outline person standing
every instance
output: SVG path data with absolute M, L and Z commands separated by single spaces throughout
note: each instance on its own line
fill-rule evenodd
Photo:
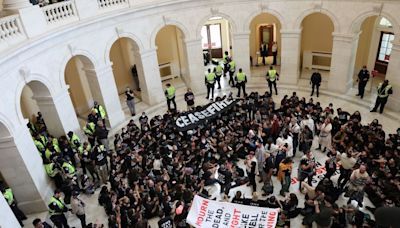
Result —
M 72 195 L 71 208 L 72 211 L 71 212 L 76 215 L 79 219 L 81 223 L 82 228 L 86 228 L 86 224 L 85 207 L 85 203 L 78 197 L 79 193 L 78 191 L 74 191 Z
M 188 88 L 186 94 L 185 92 L 184 98 L 187 104 L 187 107 L 188 111 L 193 110 L 194 108 L 194 95 L 191 89 L 192 88 Z
M 272 65 L 277 65 L 277 59 L 278 51 L 278 47 L 277 42 L 273 42 L 272 48 L 270 49 L 272 49 L 273 61 Z
M 245 88 L 245 84 L 247 83 L 247 77 L 245 73 L 243 73 L 241 68 L 240 68 L 238 73 L 236 77 L 238 92 L 237 97 L 240 97 L 240 92 L 242 88 L 244 96 L 247 96 Z
M 315 173 L 315 166 L 316 164 L 315 159 L 310 150 L 303 152 L 305 153 L 301 159 L 300 162 L 298 174 L 299 184 L 299 188 L 301 192 L 301 190 L 302 182 L 306 179 L 307 179 L 308 185 L 311 186 L 312 186 L 312 180 Z
M 98 104 L 98 102 L 96 101 L 94 101 L 94 107 L 91 109 L 93 110 L 97 113 L 102 120 L 104 125 L 105 125 L 106 113 L 106 112 L 102 105 Z
M 96 168 L 97 174 L 98 174 L 100 178 L 101 184 L 107 184 L 108 178 L 108 169 L 107 152 L 104 147 L 103 145 L 98 145 L 94 147 L 92 153 L 92 159 Z
M 98 121 L 98 123 L 95 129 L 95 135 L 99 144 L 104 145 L 107 151 L 109 151 L 108 133 L 108 130 L 104 124 L 100 121 Z
M 218 89 L 222 89 L 221 88 L 220 80 L 223 73 L 223 66 L 222 68 L 221 64 L 219 64 L 214 68 L 215 72 L 216 80 L 218 84 Z
M 136 115 L 135 106 L 134 95 L 133 90 L 128 87 L 127 87 L 125 92 L 126 98 L 126 102 L 128 107 L 130 111 L 132 116 L 135 116 Z
M 319 88 L 322 80 L 321 75 L 317 69 L 312 75 L 311 78 L 310 83 L 312 86 L 312 91 L 310 96 L 313 96 L 314 92 L 315 88 L 316 90 L 317 97 L 319 97 Z
M 62 194 L 60 190 L 56 189 L 53 196 L 51 197 L 48 205 L 50 218 L 51 220 L 57 228 L 69 228 L 69 226 L 66 218 L 64 213 L 68 211 L 68 209 L 65 204 L 61 197 L 61 193 Z
M 331 148 L 332 137 L 331 134 L 332 127 L 331 120 L 328 116 L 324 121 L 324 123 L 320 126 L 319 131 L 320 129 L 319 140 L 319 147 L 316 149 L 321 150 L 323 146 L 323 148 L 322 152 L 325 152 L 327 148 Z
M 176 106 L 175 97 L 176 90 L 174 86 L 173 86 L 169 83 L 167 83 L 166 86 L 165 95 L 167 99 L 168 110 L 170 111 L 172 110 L 171 107 L 171 102 L 174 106 L 174 110 L 176 110 Z
M 264 42 L 263 42 L 260 47 L 260 53 L 262 58 L 262 62 L 265 67 L 266 64 L 265 58 L 267 58 L 268 54 L 268 45 Z
M 345 152 L 341 153 L 339 157 L 338 157 L 340 161 L 340 175 L 337 182 L 337 186 L 341 189 L 345 189 L 344 188 L 349 180 L 352 173 L 353 168 L 357 162 L 357 156 L 353 156 L 352 152 L 353 152 L 351 148 Z
M 347 194 L 349 197 L 348 204 L 352 201 L 350 200 L 355 200 L 357 201 L 359 206 L 363 208 L 363 204 L 362 204 L 364 196 L 364 189 L 366 185 L 370 180 L 370 176 L 369 175 L 367 171 L 366 173 L 366 166 L 362 163 L 359 168 L 353 171 L 350 177 L 350 185 L 349 185 Z
M 393 93 L 392 85 L 390 85 L 388 80 L 383 81 L 385 82 L 379 84 L 377 90 L 377 97 L 376 102 L 374 108 L 369 112 L 376 112 L 379 106 L 380 106 L 380 113 L 384 113 L 383 112 L 385 105 L 387 102 L 389 95 Z
M 11 189 L 12 188 L 6 188 L 2 186 L 1 187 L 1 191 L 10 208 L 14 214 L 21 226 L 23 227 L 24 225 L 22 221 L 27 219 L 27 218 L 24 213 L 20 210 L 15 201 L 13 193 Z
M 363 99 L 365 88 L 367 84 L 370 77 L 370 75 L 369 71 L 368 71 L 366 66 L 364 65 L 358 74 L 358 80 L 357 78 L 358 86 L 358 94 L 355 96 L 360 96 L 361 99 Z
M 228 52 L 229 51 L 225 51 L 223 56 L 224 72 L 224 77 L 226 77 L 226 74 L 229 70 L 229 66 L 230 58 Z
M 234 60 L 230 59 L 229 64 L 228 62 L 229 72 L 229 79 L 228 84 L 232 86 L 232 87 L 235 87 L 234 74 L 236 70 L 236 64 Z M 231 84 L 232 82 L 232 85 Z
M 285 193 L 288 193 L 291 182 L 291 178 L 292 166 L 293 163 L 291 158 L 290 157 L 286 157 L 279 165 L 278 175 L 277 176 L 281 183 L 282 187 L 281 191 L 280 189 L 280 194 L 281 196 L 285 196 Z
M 214 94 L 215 77 L 215 76 L 214 72 L 211 72 L 211 69 L 208 69 L 208 72 L 205 77 L 205 83 L 207 87 L 207 95 L 206 99 L 208 99 L 213 100 Z M 211 92 L 211 97 L 210 95 Z
M 272 86 L 274 86 L 276 95 L 278 95 L 276 84 L 276 81 L 279 80 L 279 75 L 275 69 L 274 70 L 273 66 L 270 66 L 270 68 L 267 73 L 266 77 L 267 77 L 268 84 L 270 91 L 271 96 L 272 94 Z

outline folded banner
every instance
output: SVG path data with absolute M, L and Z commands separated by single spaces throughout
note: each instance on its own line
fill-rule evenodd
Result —
M 220 114 L 228 110 L 233 107 L 236 103 L 236 101 L 234 100 L 225 99 L 225 100 L 214 102 L 209 104 L 201 109 L 202 110 L 191 112 L 185 113 L 179 116 L 176 120 L 176 125 L 178 130 L 181 131 L 185 131 L 189 130 L 194 129 L 200 124 L 204 122 L 205 120 L 209 120 L 215 118 Z
M 196 195 L 194 198 L 192 205 L 186 220 L 188 223 L 196 228 L 240 228 L 244 227 L 249 228 L 273 228 L 276 226 L 279 210 L 280 209 L 274 209 L 258 207 L 249 206 L 238 204 L 223 202 L 218 202 L 206 199 Z

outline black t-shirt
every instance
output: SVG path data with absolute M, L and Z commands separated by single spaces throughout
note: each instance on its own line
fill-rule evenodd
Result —
M 194 94 L 191 92 L 186 92 L 184 98 L 185 96 L 185 100 L 187 103 L 187 105 L 194 105 Z
M 127 98 L 127 100 L 133 100 L 134 98 L 135 97 L 130 94 L 133 94 L 133 91 L 131 90 L 128 91 L 126 91 L 125 94 Z
M 303 169 L 302 167 L 303 165 L 308 166 L 313 160 L 314 162 L 314 158 L 312 158 L 310 159 L 305 156 L 303 156 L 300 161 L 300 166 L 302 171 L 307 172 L 312 172 L 312 167 L 311 167 L 307 169 Z
M 174 224 L 172 218 L 168 216 L 166 217 L 165 217 L 158 221 L 158 227 L 161 228 L 171 228 L 175 227 L 172 225 Z

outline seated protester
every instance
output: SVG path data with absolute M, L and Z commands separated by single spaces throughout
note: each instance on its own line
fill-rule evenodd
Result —
M 285 199 L 284 201 L 280 201 L 281 206 L 282 204 L 282 209 L 284 212 L 286 218 L 291 219 L 297 217 L 297 216 L 300 212 L 300 209 L 296 206 L 298 206 L 298 199 L 296 195 L 297 194 L 291 193 Z
M 259 200 L 257 192 L 253 192 L 252 197 L 251 199 L 245 199 L 244 202 L 245 205 L 260 207 L 265 207 L 265 201 L 261 200 Z
M 182 202 L 178 201 L 176 204 L 176 207 L 174 219 L 175 227 L 178 228 L 189 228 L 189 226 L 186 222 L 186 218 L 189 210 L 190 208 Z
M 162 211 L 160 211 L 159 216 L 161 218 L 158 222 L 158 227 L 161 228 L 173 228 L 174 226 L 174 222 L 170 215 L 164 215 L 166 214 Z
M 265 202 L 265 207 L 270 208 L 279 208 L 281 207 L 279 202 L 276 198 L 275 196 L 270 196 L 272 197 L 267 198 Z
M 242 198 L 242 192 L 240 191 L 236 191 L 235 195 L 232 200 L 231 202 L 233 203 L 240 204 L 245 204 L 245 200 L 246 199 Z
M 332 223 L 333 223 L 332 216 L 333 216 L 339 213 L 338 207 L 331 198 L 327 196 L 321 202 L 317 200 L 314 201 L 315 209 L 315 213 L 313 218 L 315 223 L 317 224 L 317 227 L 322 227 L 320 228 L 327 227 L 325 228 L 331 227 Z
M 280 212 L 279 215 L 276 226 L 274 227 L 277 228 L 290 228 L 290 219 L 288 217 L 286 212 L 284 211 L 282 212 Z

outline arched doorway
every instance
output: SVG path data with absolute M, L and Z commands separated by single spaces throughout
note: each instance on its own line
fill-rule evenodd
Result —
M 277 65 L 281 64 L 280 63 L 281 37 L 281 23 L 278 18 L 271 14 L 267 13 L 261 13 L 252 19 L 250 26 L 250 55 L 252 60 L 251 65 L 255 68 L 252 68 L 252 76 L 265 76 L 265 72 L 266 70 L 265 65 L 270 65 L 274 63 L 274 56 L 273 49 L 275 49 L 274 44 L 275 42 L 277 49 L 277 55 L 275 60 Z
M 104 107 L 104 103 L 97 77 L 94 65 L 91 60 L 87 57 L 82 55 L 78 55 L 71 58 L 68 62 L 65 68 L 65 81 L 69 88 L 70 95 L 74 108 L 80 124 L 83 127 L 86 123 L 87 117 L 90 111 L 94 104 L 94 101 L 96 101 Z
M 363 66 L 365 65 L 372 75 L 365 89 L 369 92 L 385 79 L 388 66 L 390 62 L 390 56 L 392 48 L 392 43 L 395 38 L 395 36 L 392 24 L 390 20 L 381 16 L 370 16 L 364 20 L 359 28 L 360 33 L 358 43 L 356 58 L 354 68 L 354 81 L 356 81 L 358 73 Z M 354 83 L 354 88 L 356 88 L 358 83 Z
M 22 91 L 20 99 L 21 109 L 22 114 L 24 118 L 29 120 L 30 124 L 31 124 L 35 127 L 36 131 L 47 134 L 50 134 L 57 137 L 64 135 L 65 133 L 63 126 L 59 117 L 52 97 L 48 88 L 42 83 L 38 81 L 32 81 L 25 85 Z
M 311 75 L 314 70 L 318 70 L 321 73 L 322 79 L 321 87 L 323 88 L 328 80 L 331 62 L 333 42 L 334 25 L 330 17 L 322 13 L 313 13 L 303 18 L 301 25 L 302 26 L 300 55 L 301 65 L 299 84 L 308 86 Z
M 185 83 L 189 81 L 188 74 L 189 73 L 187 55 L 185 41 L 185 36 L 181 29 L 174 25 L 166 25 L 158 31 L 155 41 L 157 48 L 157 56 L 159 67 L 161 79 L 163 84 L 170 83 L 176 87 L 180 87 L 185 86 Z
M 139 48 L 135 41 L 129 38 L 124 37 L 120 38 L 114 42 L 110 50 L 109 56 L 112 63 L 113 74 L 117 88 L 121 103 L 123 109 L 126 116 L 130 116 L 131 115 L 125 101 L 126 99 L 125 92 L 128 87 L 133 90 L 135 97 L 135 103 L 142 99 L 141 93 L 141 89 L 144 85 L 143 84 L 143 68 Z

